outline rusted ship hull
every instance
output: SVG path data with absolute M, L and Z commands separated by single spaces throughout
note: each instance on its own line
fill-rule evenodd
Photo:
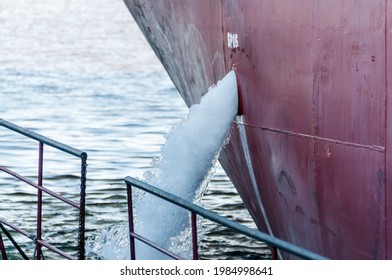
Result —
M 127 6 L 188 105 L 199 102 L 202 93 L 219 80 L 235 65 L 239 83 L 240 97 L 239 113 L 243 116 L 233 125 L 231 141 L 222 154 L 220 161 L 260 229 L 292 243 L 333 259 L 392 259 L 392 224 L 388 221 L 392 213 L 391 178 L 392 172 L 391 165 L 392 123 L 389 115 L 392 108 L 392 98 L 388 98 L 391 82 L 391 57 L 392 3 L 388 1 L 347 0 L 293 1 L 269 0 L 124 0 Z

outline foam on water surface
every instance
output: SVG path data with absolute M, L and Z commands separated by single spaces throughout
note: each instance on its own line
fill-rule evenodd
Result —
M 238 97 L 235 71 L 231 71 L 215 86 L 211 87 L 208 92 L 201 100 L 200 104 L 193 105 L 189 110 L 188 116 L 171 130 L 167 137 L 166 142 L 161 149 L 161 156 L 153 161 L 151 170 L 145 173 L 143 181 L 190 201 L 197 201 L 207 185 L 211 176 L 211 171 L 216 163 L 221 149 L 227 141 L 232 122 L 236 115 L 238 108 Z M 168 203 L 151 195 L 139 192 L 134 199 L 134 213 L 136 217 L 135 226 L 135 232 L 151 240 L 185 258 L 191 258 L 190 225 L 189 212 Z M 91 250 L 100 257 L 106 259 L 129 258 L 129 246 L 125 244 L 123 236 L 128 236 L 123 232 L 129 230 L 122 225 L 118 225 L 102 233 L 96 240 Z M 136 241 L 136 251 L 137 259 L 163 259 L 167 257 L 153 249 L 149 248 L 144 244 Z

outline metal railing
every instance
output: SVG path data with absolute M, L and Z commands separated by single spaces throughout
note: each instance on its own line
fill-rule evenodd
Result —
M 0 166 L 0 171 L 8 174 L 20 181 L 37 189 L 37 223 L 36 234 L 32 234 L 27 232 L 21 228 L 5 220 L 0 218 L 0 228 L 22 255 L 25 260 L 28 257 L 24 254 L 3 225 L 8 227 L 34 241 L 35 243 L 35 254 L 34 258 L 38 260 L 42 258 L 42 246 L 67 259 L 85 259 L 85 208 L 86 186 L 87 160 L 87 153 L 43 136 L 4 120 L 0 118 L 0 126 L 8 129 L 31 139 L 35 140 L 39 143 L 38 166 L 38 182 L 36 183 L 21 175 L 3 166 Z M 72 256 L 53 246 L 42 239 L 42 196 L 43 192 L 79 210 L 79 215 L 77 257 Z M 43 165 L 44 145 L 50 146 L 56 149 L 81 159 L 81 165 L 80 198 L 79 203 L 70 200 L 48 189 L 43 186 Z M 3 259 L 7 259 L 7 256 L 3 239 L 0 231 L 0 252 Z
M 132 177 L 126 177 L 125 181 L 127 188 L 128 209 L 129 221 L 130 251 L 131 260 L 136 260 L 135 243 L 135 238 L 174 259 L 180 259 L 182 258 L 170 252 L 153 242 L 135 233 L 134 228 L 134 224 L 132 198 L 132 187 L 135 187 L 160 198 L 187 210 L 191 211 L 192 240 L 193 248 L 193 259 L 198 259 L 197 236 L 197 230 L 196 226 L 197 214 L 216 223 L 231 229 L 246 236 L 265 243 L 273 247 L 284 251 L 303 259 L 310 259 L 321 260 L 326 258 L 317 254 L 295 245 L 262 232 L 255 229 L 252 229 L 233 221 L 223 217 L 209 210 L 205 209 L 186 200 L 171 194 Z

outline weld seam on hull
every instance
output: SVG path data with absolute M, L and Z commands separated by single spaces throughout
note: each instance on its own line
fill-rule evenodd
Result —
M 266 131 L 277 133 L 284 134 L 291 136 L 322 141 L 351 147 L 366 149 L 375 151 L 383 153 L 385 152 L 385 147 L 374 145 L 367 145 L 349 142 L 339 140 L 335 139 L 321 137 L 317 136 L 289 131 L 278 129 L 273 128 L 261 127 L 254 126 L 240 122 L 235 122 L 239 125 L 241 125 Z
M 385 147 L 389 147 L 388 144 L 388 120 L 389 112 L 388 106 L 389 102 L 388 97 L 388 86 L 389 88 L 388 79 L 388 63 L 389 59 L 388 54 L 388 13 L 388 0 L 385 0 L 385 17 L 384 28 L 385 36 L 384 34 L 385 54 L 385 62 L 384 66 L 385 84 L 385 125 Z M 384 160 L 384 174 L 386 174 L 384 178 L 384 189 L 385 197 L 384 204 L 385 202 L 384 208 L 385 224 L 385 234 L 384 236 L 386 244 L 385 249 L 386 247 L 386 259 L 388 259 L 390 254 L 389 249 L 388 225 L 388 198 L 389 194 L 388 187 L 388 174 L 387 170 L 388 162 L 388 153 L 385 153 Z

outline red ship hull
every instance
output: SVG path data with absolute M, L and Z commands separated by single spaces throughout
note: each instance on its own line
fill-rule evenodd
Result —
M 392 15 L 392 3 L 388 1 L 346 0 L 292 1 L 270 0 L 196 0 L 125 0 L 126 4 L 152 47 L 166 69 L 188 106 L 199 102 L 202 95 L 235 65 L 239 83 L 240 97 L 239 113 L 243 116 L 233 125 L 231 140 L 221 155 L 220 162 L 239 192 L 246 206 L 260 229 L 282 239 L 333 259 L 392 259 L 392 223 L 387 222 L 392 213 L 391 178 L 392 123 L 389 116 L 392 106 L 392 98 L 388 98 L 391 83 L 392 23 L 388 15 Z

